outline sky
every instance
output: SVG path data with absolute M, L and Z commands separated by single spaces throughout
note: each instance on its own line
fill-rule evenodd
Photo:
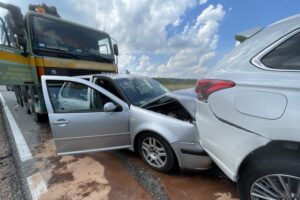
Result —
M 106 31 L 118 42 L 120 55 L 118 62 L 119 70 L 122 74 L 127 70 L 134 74 L 139 74 L 154 77 L 200 78 L 206 74 L 230 49 L 234 48 L 236 43 L 234 39 L 234 34 L 256 27 L 264 27 L 278 20 L 300 13 L 300 0 L 294 0 L 183 0 L 91 0 L 0 0 L 20 6 L 24 14 L 26 12 L 29 4 L 37 4 L 43 2 L 51 6 L 56 6 L 61 17 L 65 19 Z

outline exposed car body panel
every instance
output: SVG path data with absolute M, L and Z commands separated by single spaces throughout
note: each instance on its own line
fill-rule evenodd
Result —
M 169 96 L 174 98 L 178 100 L 181 104 L 190 114 L 193 118 L 195 118 L 196 108 L 196 96 L 194 90 L 194 88 L 190 88 L 188 89 L 180 90 L 172 92 L 168 94 Z
M 165 115 L 148 110 L 134 106 L 130 107 L 131 112 L 130 117 L 131 127 L 131 133 L 136 134 L 145 131 L 151 131 L 159 133 L 164 133 L 163 137 L 171 144 L 178 141 L 187 142 L 194 142 L 199 140 L 199 136 L 196 129 L 195 125 L 188 122 L 182 121 Z

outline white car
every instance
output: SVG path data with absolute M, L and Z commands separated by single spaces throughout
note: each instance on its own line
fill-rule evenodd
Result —
M 204 79 L 198 81 L 196 86 L 197 102 L 196 122 L 200 138 L 200 143 L 214 161 L 227 175 L 232 181 L 236 181 L 241 199 L 283 199 L 296 200 L 300 199 L 300 22 L 300 14 L 272 24 L 265 28 L 256 28 L 237 35 L 236 39 L 243 43 L 236 47 L 228 54 L 208 73 Z

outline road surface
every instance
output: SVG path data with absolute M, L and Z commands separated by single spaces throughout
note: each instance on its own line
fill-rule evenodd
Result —
M 0 90 L 5 101 L 5 105 L 11 113 L 13 119 L 16 123 L 21 135 L 23 136 L 25 145 L 20 141 L 22 147 L 18 148 L 18 141 L 14 141 L 13 130 L 7 131 L 12 142 L 12 152 L 16 153 L 22 151 L 21 156 L 17 157 L 18 163 L 16 169 L 20 172 L 22 180 L 19 181 L 23 186 L 24 193 L 29 193 L 27 198 L 40 199 L 107 199 L 117 200 L 124 199 L 129 200 L 142 199 L 171 199 L 177 200 L 188 199 L 193 200 L 204 199 L 208 200 L 211 199 L 224 200 L 237 199 L 235 185 L 231 182 L 215 166 L 212 170 L 201 172 L 183 172 L 177 171 L 170 174 L 163 174 L 153 170 L 141 160 L 137 154 L 128 150 L 84 154 L 75 156 L 57 156 L 55 146 L 52 137 L 50 127 L 48 123 L 39 124 L 34 122 L 31 116 L 25 112 L 23 107 L 18 106 L 13 92 L 8 92 L 2 87 Z M 28 151 L 26 154 L 26 147 L 23 146 L 28 146 Z M 0 123 L 0 129 L 4 125 Z

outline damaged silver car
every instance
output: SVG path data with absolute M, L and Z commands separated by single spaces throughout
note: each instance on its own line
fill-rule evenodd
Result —
M 153 168 L 159 171 L 166 172 L 170 171 L 177 165 L 183 169 L 195 169 L 204 170 L 210 168 L 212 162 L 199 143 L 199 137 L 194 119 L 195 111 L 195 96 L 193 91 L 188 90 L 171 93 L 160 84 L 151 78 L 128 75 L 99 74 L 77 77 L 49 76 L 42 76 L 42 86 L 49 117 L 49 119 L 58 155 L 62 155 L 83 153 L 121 149 L 128 149 L 139 152 L 142 158 Z

